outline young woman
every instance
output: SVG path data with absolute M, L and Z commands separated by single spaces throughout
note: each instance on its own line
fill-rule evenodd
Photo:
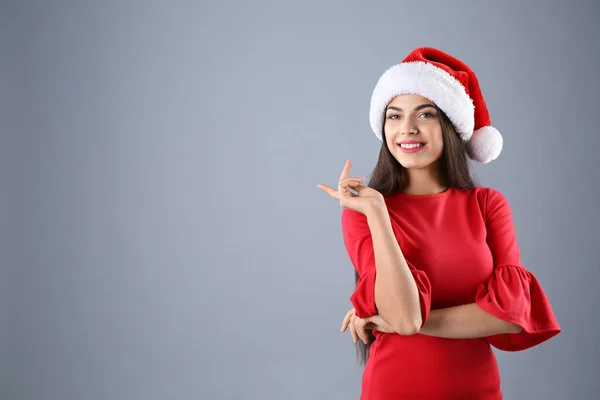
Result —
M 532 273 L 522 265 L 510 208 L 505 197 L 498 190 L 476 186 L 470 174 L 468 158 L 485 164 L 497 158 L 502 150 L 502 135 L 492 126 L 475 74 L 465 63 L 437 49 L 418 48 L 380 77 L 371 99 L 370 122 L 375 135 L 383 141 L 379 159 L 367 186 L 363 177 L 351 177 L 351 162 L 347 159 L 336 189 L 323 184 L 317 186 L 341 202 L 344 244 L 356 271 L 356 288 L 350 299 L 353 307 L 343 320 L 342 331 L 350 327 L 354 340 L 361 347 L 364 365 L 361 400 L 438 399 L 446 400 L 461 399 L 494 400 L 502 398 L 497 363 L 491 346 L 508 351 L 523 350 L 544 342 L 559 333 L 560 329 L 544 291 Z

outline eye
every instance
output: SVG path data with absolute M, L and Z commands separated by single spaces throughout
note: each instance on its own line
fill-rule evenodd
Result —
M 435 117 L 436 116 L 432 113 L 428 112 L 423 112 L 425 113 L 420 114 L 420 117 L 423 117 L 427 119 Z
M 391 120 L 397 119 L 400 117 L 396 114 L 389 114 L 388 117 L 388 119 L 393 119 Z

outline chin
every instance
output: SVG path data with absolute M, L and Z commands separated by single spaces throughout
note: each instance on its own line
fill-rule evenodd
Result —
M 400 162 L 400 163 L 404 168 L 409 169 L 422 169 L 427 167 L 431 164 L 429 163 L 425 163 L 405 162 Z
M 398 162 L 406 169 L 420 169 L 425 168 L 429 166 L 433 163 L 433 160 L 417 159 L 414 157 L 407 157 L 403 155 L 402 157 L 395 157 Z

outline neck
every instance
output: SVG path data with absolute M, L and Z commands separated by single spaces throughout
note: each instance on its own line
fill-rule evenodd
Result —
M 438 169 L 409 169 L 408 172 L 409 182 L 404 191 L 405 193 L 415 195 L 426 195 L 440 193 L 447 189 L 442 180 Z

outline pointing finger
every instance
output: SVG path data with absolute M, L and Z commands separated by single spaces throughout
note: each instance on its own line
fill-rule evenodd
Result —
M 347 159 L 345 165 L 343 169 L 340 177 L 340 181 L 347 179 L 350 173 L 352 163 L 350 159 Z

